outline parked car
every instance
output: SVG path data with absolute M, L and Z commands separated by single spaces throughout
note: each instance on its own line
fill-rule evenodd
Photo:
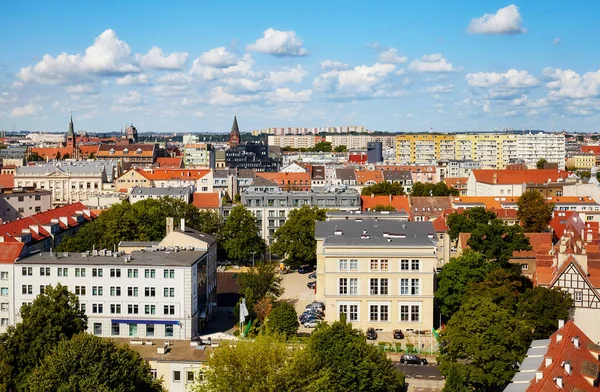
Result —
M 374 328 L 368 328 L 366 334 L 367 341 L 368 340 L 376 340 L 377 338 L 377 333 Z
M 313 266 L 309 265 L 303 265 L 299 267 L 298 271 L 300 274 L 304 274 L 309 273 L 312 271 L 313 271 Z
M 404 335 L 402 331 L 403 330 L 397 329 L 393 331 L 393 338 L 396 339 L 404 339 Z
M 316 286 L 316 282 L 314 281 L 310 282 L 309 283 L 308 281 L 307 286 L 309 289 L 314 289 Z
M 305 328 L 316 328 L 320 323 L 320 321 L 314 320 L 306 322 L 303 324 Z
M 316 279 L 316 272 L 312 272 L 312 273 L 308 275 L 308 278 L 311 279 Z
M 402 355 L 399 361 L 403 364 L 411 364 L 426 365 L 428 364 L 427 360 L 416 355 Z
M 325 310 L 325 307 L 323 303 L 319 302 L 315 302 L 308 304 L 306 307 L 306 309 L 316 309 L 314 308 L 321 310 Z

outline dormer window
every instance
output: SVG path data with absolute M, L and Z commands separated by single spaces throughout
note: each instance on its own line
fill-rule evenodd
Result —
M 124 148 L 123 151 L 124 154 L 128 154 L 129 150 L 126 148 Z
M 109 151 L 109 155 L 110 153 L 111 155 L 115 153 L 115 151 L 112 147 Z
M 142 153 L 142 149 L 140 148 L 139 147 L 136 151 L 136 154 L 141 154 Z

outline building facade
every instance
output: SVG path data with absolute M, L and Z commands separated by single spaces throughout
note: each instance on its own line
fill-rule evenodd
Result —
M 545 133 L 540 132 L 536 133 L 528 133 L 517 136 L 517 158 L 523 160 L 526 165 L 531 168 L 535 168 L 536 164 L 540 159 L 544 159 L 550 163 L 557 163 L 560 170 L 565 170 L 565 157 L 566 153 L 565 146 L 565 136 L 561 133 Z
M 28 187 L 22 188 L 15 187 L 11 188 L 0 188 L 0 221 L 4 223 L 33 215 L 50 209 L 52 199 L 50 191 Z
M 410 134 L 406 135 L 400 135 L 396 137 L 396 162 L 402 164 L 430 164 L 438 160 L 447 159 L 454 159 L 454 145 L 455 135 Z

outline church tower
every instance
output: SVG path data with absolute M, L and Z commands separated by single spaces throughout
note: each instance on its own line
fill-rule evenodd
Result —
M 73 124 L 72 113 L 67 134 L 66 141 L 66 147 L 69 148 L 74 151 L 75 149 L 75 139 L 74 126 Z
M 229 142 L 230 148 L 232 148 L 240 144 L 240 134 L 236 116 L 234 116 L 234 119 L 233 124 L 231 130 Z

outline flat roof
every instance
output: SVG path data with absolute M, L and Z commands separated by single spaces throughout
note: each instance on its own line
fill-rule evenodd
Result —
M 415 222 L 391 220 L 378 220 L 370 219 L 361 221 L 340 219 L 338 220 L 322 221 L 316 222 L 315 231 L 315 238 L 324 240 L 324 245 L 335 245 L 358 246 L 366 247 L 373 246 L 414 247 L 430 247 L 435 248 L 436 232 L 431 222 Z
M 158 338 L 146 337 L 135 340 L 152 341 L 154 345 L 133 345 L 129 342 L 134 338 L 108 338 L 113 342 L 127 347 L 139 353 L 142 358 L 153 361 L 176 361 L 199 362 L 206 362 L 212 350 L 211 346 L 190 347 L 190 340 L 174 340 L 166 338 Z M 167 339 L 169 342 L 169 351 L 165 354 L 157 354 L 157 348 L 162 346 Z

